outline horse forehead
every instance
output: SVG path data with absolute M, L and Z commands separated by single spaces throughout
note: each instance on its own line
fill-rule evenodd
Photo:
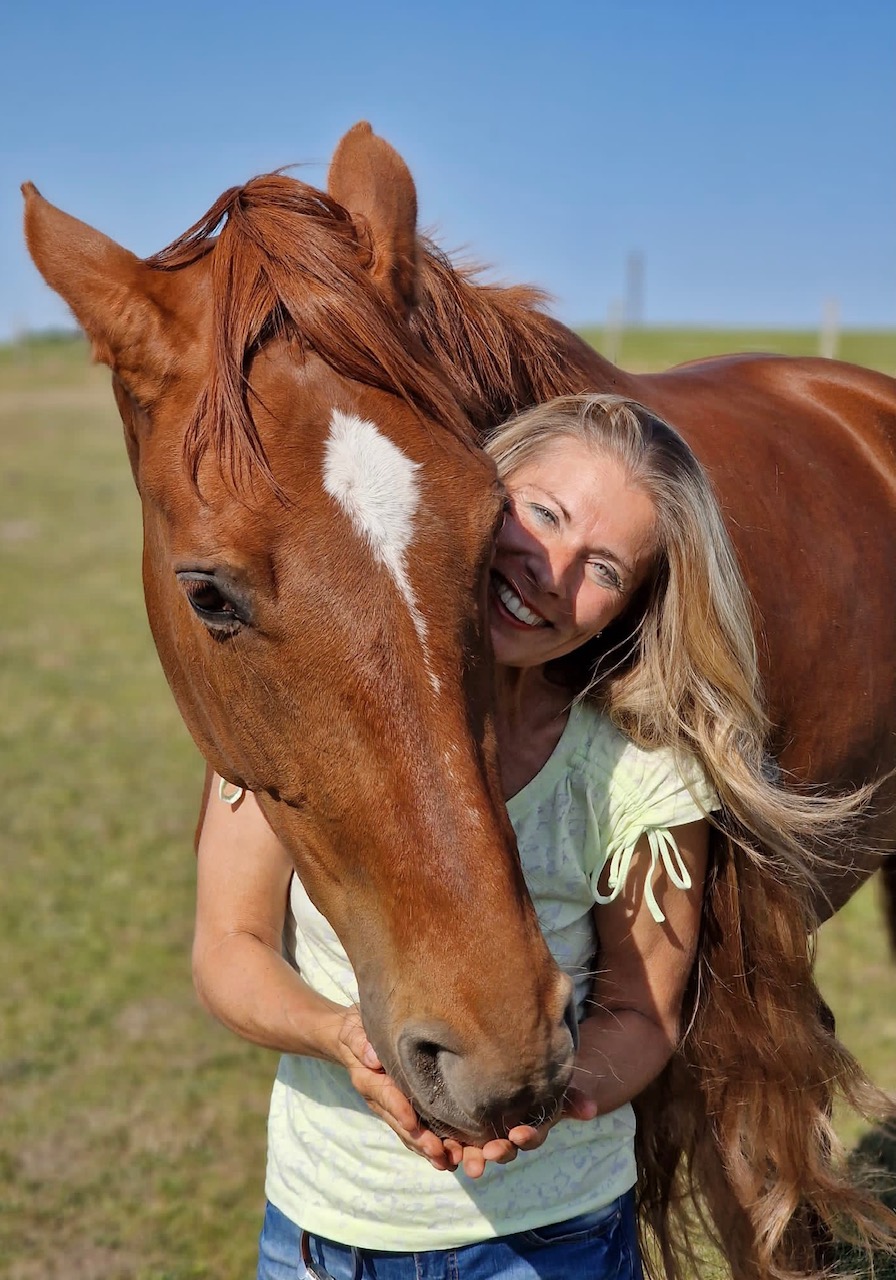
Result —
M 323 474 L 324 488 L 348 517 L 354 529 L 368 544 L 375 557 L 388 566 L 393 573 L 403 567 L 407 551 L 413 539 L 421 495 L 417 474 L 421 467 L 370 420 L 334 408 L 331 415 L 329 433 L 324 445 Z

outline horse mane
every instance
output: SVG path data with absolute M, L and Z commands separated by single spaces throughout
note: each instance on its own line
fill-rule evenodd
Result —
M 420 267 L 420 300 L 411 317 L 411 326 L 454 389 L 455 395 L 482 438 L 500 423 L 524 409 L 562 394 L 594 389 L 603 360 L 598 353 L 544 311 L 549 296 L 533 286 L 482 283 L 479 265 L 457 265 L 429 239 L 422 239 Z
M 207 381 L 185 435 L 185 454 L 195 484 L 204 453 L 211 447 L 228 467 L 236 489 L 255 468 L 279 492 L 250 410 L 248 370 L 252 358 L 268 339 L 279 335 L 296 344 L 300 351 L 312 350 L 343 377 L 398 395 L 412 410 L 472 445 L 470 429 L 452 388 L 421 343 L 401 324 L 370 276 L 368 243 L 358 234 L 350 213 L 331 197 L 302 182 L 275 172 L 226 191 L 203 217 L 167 247 L 144 261 L 149 268 L 173 272 L 211 256 L 213 355 Z
M 531 287 L 482 284 L 478 267 L 457 267 L 428 239 L 419 243 L 419 299 L 408 324 L 401 323 L 371 278 L 368 240 L 359 234 L 350 212 L 328 195 L 283 173 L 271 173 L 227 190 L 201 219 L 163 250 L 144 261 L 153 269 L 173 272 L 211 255 L 213 354 L 208 379 L 185 435 L 185 454 L 195 483 L 204 452 L 211 446 L 228 467 L 236 488 L 254 467 L 277 489 L 250 410 L 248 370 L 252 357 L 269 338 L 279 335 L 316 354 L 342 376 L 396 395 L 422 417 L 435 422 L 472 445 L 499 422 L 530 405 L 570 390 L 570 370 L 600 358 L 542 310 L 546 295 Z M 582 390 L 590 384 L 582 372 Z

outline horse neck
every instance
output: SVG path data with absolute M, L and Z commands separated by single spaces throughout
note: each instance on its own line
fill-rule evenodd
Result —
M 620 391 L 620 371 L 574 333 L 541 310 L 546 295 L 528 286 L 499 286 L 476 283 L 475 271 L 454 268 L 430 246 L 422 255 L 419 305 L 414 312 L 414 329 L 452 386 L 456 397 L 480 434 L 485 434 L 518 411 L 556 396 L 584 391 Z

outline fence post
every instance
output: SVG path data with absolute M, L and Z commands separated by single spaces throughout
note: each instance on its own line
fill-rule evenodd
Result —
M 832 359 L 836 358 L 839 344 L 839 303 L 836 298 L 830 297 L 824 300 L 822 311 L 822 320 L 819 338 L 819 355 L 825 358 Z
M 604 355 L 612 363 L 618 366 L 621 353 L 624 312 L 623 303 L 618 299 L 613 299 L 609 304 L 604 334 Z

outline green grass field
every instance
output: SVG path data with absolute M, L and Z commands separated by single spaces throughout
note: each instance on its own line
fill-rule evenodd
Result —
M 0 737 L 5 806 L 0 867 L 0 1276 L 5 1280 L 239 1280 L 250 1275 L 263 1198 L 264 1118 L 276 1060 L 217 1027 L 196 1007 L 189 972 L 194 866 L 191 844 L 202 770 L 160 673 L 144 617 L 140 583 L 140 518 L 106 372 L 89 366 L 83 343 L 43 343 L 0 349 L 0 557 L 5 618 L 0 636 Z M 882 1085 L 896 1090 L 896 971 L 888 957 L 873 885 L 822 931 L 820 943 L 821 980 L 845 1040 Z M 667 343 L 642 332 L 644 364 L 656 367 L 694 353 L 687 338 Z M 857 348 L 858 357 L 896 372 L 896 333 Z M 843 1136 L 852 1144 L 860 1130 L 845 1118 Z
M 615 336 L 599 328 L 584 330 L 583 335 L 596 347 L 622 367 L 637 372 L 652 372 L 694 359 L 734 352 L 760 352 L 791 356 L 819 355 L 819 334 L 814 331 L 734 329 L 711 330 L 695 328 L 642 328 L 628 330 Z M 896 377 L 896 332 L 847 330 L 840 334 L 837 349 L 837 358 L 882 371 Z

